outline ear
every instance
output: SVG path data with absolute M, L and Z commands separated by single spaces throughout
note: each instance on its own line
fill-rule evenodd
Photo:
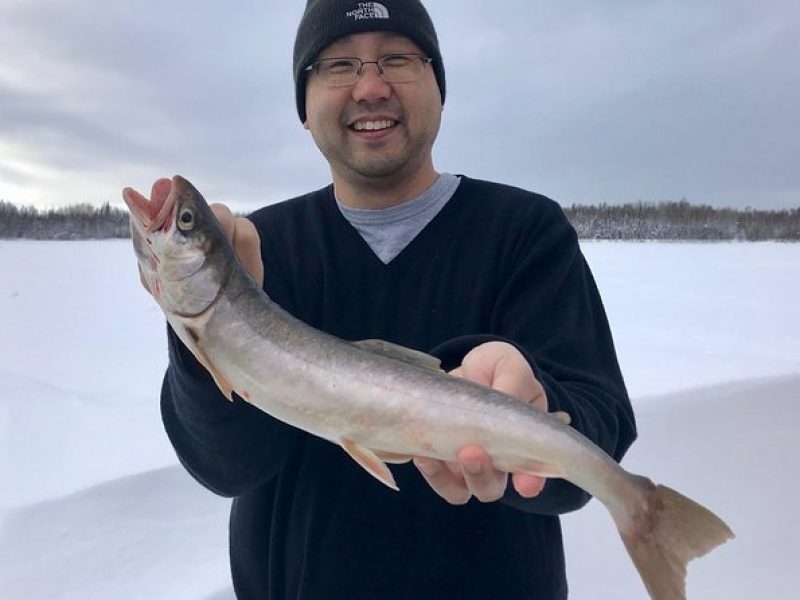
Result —
M 303 123 L 302 126 L 303 124 L 304 129 L 309 130 L 310 128 L 309 123 L 307 118 Z

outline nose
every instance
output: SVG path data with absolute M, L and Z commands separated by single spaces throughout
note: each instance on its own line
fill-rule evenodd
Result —
M 384 81 L 379 72 L 378 65 L 373 63 L 367 63 L 362 66 L 361 76 L 352 89 L 353 100 L 357 102 L 361 101 L 372 102 L 388 99 L 392 93 L 392 89 L 391 85 Z

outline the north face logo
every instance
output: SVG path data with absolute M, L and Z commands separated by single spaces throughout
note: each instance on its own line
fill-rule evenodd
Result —
M 382 4 L 375 2 L 366 2 L 362 3 L 358 3 L 358 7 L 354 10 L 347 12 L 346 16 L 355 19 L 353 20 L 372 19 L 389 19 L 389 14 L 388 9 Z

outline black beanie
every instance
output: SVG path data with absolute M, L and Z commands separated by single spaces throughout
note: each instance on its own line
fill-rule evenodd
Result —
M 429 57 L 433 59 L 432 64 L 443 102 L 445 97 L 445 74 L 434 26 L 424 6 L 417 0 L 383 0 L 379 2 L 356 2 L 352 0 L 308 0 L 304 14 L 299 25 L 294 48 L 293 62 L 297 109 L 301 122 L 306 120 L 306 69 L 324 48 L 341 37 L 357 33 L 377 31 L 390 31 L 408 37 Z

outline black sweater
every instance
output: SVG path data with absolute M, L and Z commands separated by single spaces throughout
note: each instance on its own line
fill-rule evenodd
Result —
M 170 331 L 170 361 L 162 392 L 162 414 L 166 430 L 184 467 L 199 481 L 217 494 L 234 497 L 230 525 L 230 555 L 234 585 L 239 599 L 288 598 L 565 598 L 567 593 L 559 514 L 576 509 L 589 501 L 586 493 L 562 480 L 550 480 L 537 499 L 521 499 L 510 486 L 501 502 L 482 504 L 473 498 L 466 506 L 450 506 L 430 489 L 411 463 L 391 466 L 401 492 L 380 485 L 337 446 L 279 422 L 242 401 L 226 402 L 208 375 Z M 261 236 L 266 292 L 275 301 L 306 323 L 346 339 L 381 338 L 438 355 L 447 369 L 457 366 L 467 351 L 482 342 L 498 339 L 512 342 L 526 355 L 547 393 L 550 409 L 569 412 L 574 427 L 619 460 L 635 437 L 635 426 L 600 297 L 577 243 L 576 234 L 555 202 L 530 192 L 464 177 L 455 195 L 427 227 L 388 265 L 383 264 L 337 209 L 331 187 L 257 211 L 251 217 Z

